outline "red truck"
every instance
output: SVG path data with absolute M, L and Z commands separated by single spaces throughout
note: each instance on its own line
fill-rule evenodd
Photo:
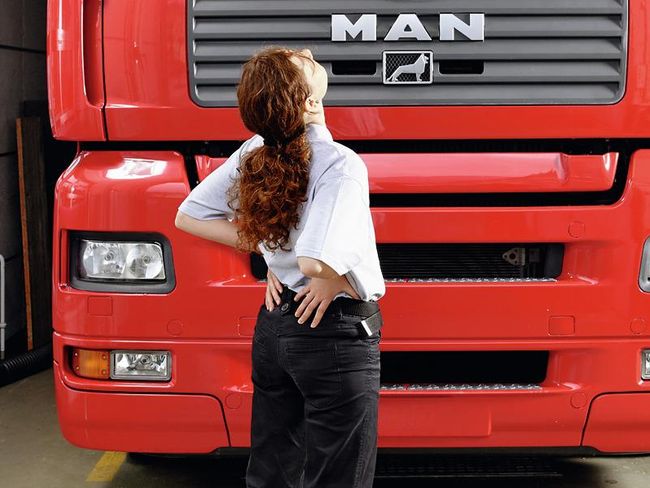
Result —
M 384 317 L 379 429 L 379 448 L 565 448 L 592 453 L 650 453 L 650 7 L 646 0 L 434 0 L 428 1 L 288 0 L 49 0 L 47 54 L 50 121 L 55 138 L 78 142 L 77 155 L 57 181 L 54 214 L 53 279 L 54 374 L 60 426 L 68 441 L 84 448 L 153 453 L 222 453 L 248 447 L 252 389 L 250 355 L 256 313 L 264 298 L 266 266 L 261 258 L 183 233 L 173 226 L 177 205 L 248 136 L 239 118 L 235 94 L 241 63 L 262 46 L 309 47 L 330 74 L 326 119 L 335 138 L 358 152 L 367 164 L 378 250 L 387 290 L 381 302 Z

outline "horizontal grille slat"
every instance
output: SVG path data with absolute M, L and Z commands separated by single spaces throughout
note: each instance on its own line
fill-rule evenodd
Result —
M 330 41 L 330 23 L 314 17 L 296 17 L 284 19 L 280 24 L 277 19 L 261 18 L 229 18 L 197 17 L 194 32 L 194 39 L 252 40 L 266 39 L 311 41 L 320 40 Z M 493 16 L 485 27 L 485 36 L 491 38 L 530 37 L 620 37 L 623 29 L 617 16 L 574 16 L 562 18 L 551 16 Z M 438 17 L 430 15 L 426 16 L 420 15 L 420 19 L 433 39 L 439 37 Z M 378 17 L 377 26 L 377 38 L 384 38 L 395 20 L 395 16 Z
M 604 104 L 617 102 L 624 92 L 628 25 L 626 0 L 482 0 L 395 1 L 349 0 L 316 1 L 188 0 L 188 51 L 192 100 L 202 107 L 224 107 L 237 105 L 235 93 L 243 62 L 262 47 L 276 45 L 298 48 L 309 47 L 330 74 L 330 87 L 325 102 L 329 106 L 353 105 L 556 104 Z M 432 84 L 392 86 L 383 82 L 383 51 L 432 51 Z M 485 41 L 439 41 L 439 16 L 441 12 L 451 13 L 480 12 L 485 13 Z M 377 42 L 331 42 L 331 17 L 333 13 L 350 15 L 352 21 L 356 20 L 355 14 L 377 13 Z M 399 13 L 416 13 L 431 37 L 431 41 L 382 41 Z
M 537 40 L 523 39 L 514 44 L 510 41 L 498 39 L 482 44 L 477 43 L 455 44 L 435 41 L 427 43 L 399 42 L 358 43 L 354 45 L 354 57 L 369 59 L 378 51 L 415 50 L 426 49 L 434 51 L 437 60 L 442 60 L 543 59 L 619 59 L 621 54 L 620 41 L 610 39 L 584 38 L 586 39 L 553 39 Z M 196 61 L 222 61 L 231 62 L 249 57 L 260 48 L 260 43 L 248 41 L 236 42 L 221 42 L 197 40 L 194 53 Z M 335 43 L 318 41 L 306 43 L 285 42 L 284 45 L 293 48 L 308 46 L 324 61 L 349 60 L 351 48 L 348 43 Z M 280 41 L 268 40 L 263 45 L 280 45 Z
M 481 383 L 473 384 L 465 383 L 461 384 L 449 383 L 419 383 L 413 384 L 391 383 L 381 384 L 380 389 L 384 391 L 455 391 L 459 390 L 466 391 L 480 391 L 487 390 L 491 391 L 495 390 L 500 391 L 525 390 L 542 390 L 541 386 L 537 384 L 515 383 L 506 384 L 500 383 Z
M 484 72 L 479 75 L 460 75 L 440 74 L 439 63 L 434 62 L 433 67 L 436 83 L 468 83 L 523 82 L 583 82 L 591 82 L 595 81 L 616 83 L 618 79 L 618 61 L 583 61 L 577 62 L 555 61 L 541 61 L 537 62 L 519 61 L 506 62 L 500 61 L 486 61 L 484 65 Z M 197 63 L 195 76 L 198 84 L 205 81 L 215 85 L 232 85 L 238 82 L 241 71 L 241 65 L 236 63 Z M 330 76 L 329 85 L 344 84 L 381 84 L 381 63 L 375 63 L 375 75 L 333 75 L 331 62 L 322 62 Z
M 538 104 L 550 99 L 567 103 L 579 103 L 587 96 L 594 101 L 605 103 L 612 99 L 618 87 L 616 83 L 608 84 L 552 84 L 547 83 L 536 85 L 533 93 L 528 86 L 514 85 L 506 87 L 502 84 L 461 85 L 439 84 L 425 96 L 416 86 L 400 86 L 400 105 L 429 105 L 444 100 L 446 105 L 470 103 L 475 104 L 501 104 L 507 102 L 516 102 L 520 104 Z M 359 92 L 354 92 L 340 85 L 331 85 L 328 91 L 328 96 L 337 100 L 337 105 L 371 105 L 384 93 L 381 85 L 358 84 Z M 197 93 L 203 100 L 222 100 L 233 106 L 236 101 L 236 95 L 229 86 L 207 86 L 197 85 Z
M 189 0 L 189 5 L 195 13 L 200 15 L 228 17 L 265 16 L 299 16 L 303 15 L 328 16 L 332 13 L 350 14 L 361 13 L 375 13 L 379 15 L 393 15 L 400 12 L 416 12 L 423 15 L 436 13 L 441 11 L 446 12 L 482 11 L 488 14 L 615 14 L 621 12 L 622 2 L 617 0 L 485 0 L 478 2 L 474 0 L 441 0 L 426 2 L 415 0 L 410 1 L 382 0 L 330 0 L 326 2 L 319 0 L 305 0 L 297 2 L 293 0 L 274 1 L 270 0 Z
M 430 99 L 424 98 L 422 92 L 418 91 L 414 85 L 400 87 L 401 103 L 405 105 L 420 105 L 441 100 L 446 100 L 446 104 L 450 105 L 456 103 L 470 103 L 497 104 L 507 102 L 518 102 L 527 96 L 527 101 L 518 103 L 540 103 L 546 100 L 551 99 L 568 103 L 578 103 L 586 96 L 593 100 L 604 103 L 612 98 L 617 88 L 616 84 L 607 85 L 579 84 L 554 84 L 547 83 L 536 85 L 535 92 L 530 93 L 530 87 L 514 84 L 510 86 L 489 84 L 473 85 L 437 85 L 436 90 L 431 92 Z M 338 86 L 330 87 L 331 95 L 341 101 L 343 105 L 362 104 L 369 104 L 381 95 L 381 87 L 374 85 L 362 85 L 362 90 L 355 94 L 347 90 L 339 90 Z

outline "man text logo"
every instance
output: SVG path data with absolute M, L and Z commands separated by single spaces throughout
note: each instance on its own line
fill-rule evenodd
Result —
M 457 41 L 461 40 L 484 41 L 484 13 L 474 13 L 464 14 L 467 20 L 461 19 L 460 14 L 443 13 L 439 15 L 439 41 Z M 343 42 L 350 40 L 371 41 L 377 41 L 377 14 L 363 14 L 354 22 L 350 21 L 346 14 L 333 14 L 331 18 L 331 40 Z M 402 41 L 406 40 L 423 41 L 433 40 L 416 14 L 400 14 L 386 34 L 383 41 Z

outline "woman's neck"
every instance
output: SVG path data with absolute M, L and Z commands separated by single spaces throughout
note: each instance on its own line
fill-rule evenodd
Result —
M 317 124 L 319 125 L 326 126 L 325 117 L 325 116 L 324 112 L 320 112 L 317 114 L 305 114 L 305 124 Z

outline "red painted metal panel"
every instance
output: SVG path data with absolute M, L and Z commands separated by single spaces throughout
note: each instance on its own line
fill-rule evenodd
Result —
M 484 404 L 478 405 L 461 396 L 443 398 L 427 396 L 416 397 L 411 395 L 400 397 L 390 396 L 386 399 L 382 399 L 382 414 L 379 424 L 379 430 L 384 437 L 395 439 L 407 437 L 419 439 L 453 437 L 461 439 L 467 437 L 489 437 L 492 432 L 492 421 L 490 409 Z M 410 415 L 403 415 L 407 410 Z
M 54 269 L 53 310 L 56 330 L 71 334 L 125 338 L 165 338 L 174 319 L 184 323 L 180 337 L 187 339 L 239 337 L 239 317 L 255 317 L 259 305 L 263 303 L 264 284 L 250 274 L 249 256 L 222 245 L 192 236 L 176 229 L 173 222 L 177 207 L 189 191 L 181 156 L 173 152 L 82 152 L 60 179 L 56 188 Z M 381 305 L 385 315 L 385 338 L 425 341 L 448 339 L 488 339 L 547 338 L 551 316 L 574 316 L 576 337 L 617 337 L 631 333 L 633 320 L 646 317 L 650 306 L 650 296 L 640 290 L 637 284 L 643 240 L 650 234 L 650 151 L 639 151 L 633 156 L 623 196 L 614 205 L 533 207 L 496 207 L 372 208 L 377 242 L 432 242 L 451 243 L 474 242 L 557 242 L 566 244 L 563 271 L 556 282 L 435 282 L 431 283 L 389 282 Z M 177 280 L 176 289 L 167 295 L 113 293 L 112 316 L 88 315 L 87 296 L 104 295 L 73 289 L 65 276 L 66 248 L 58 249 L 59 232 L 66 239 L 68 229 L 89 229 L 101 231 L 158 231 L 170 239 Z M 140 178 L 127 178 L 128 172 L 140 167 Z
M 79 447 L 106 450 L 155 453 L 181 452 L 186 453 L 207 453 L 229 444 L 221 406 L 218 400 L 207 395 L 182 395 L 103 393 L 76 390 L 65 385 L 60 378 L 60 366 L 55 361 L 54 368 L 57 409 L 63 435 L 71 443 Z
M 381 351 L 436 350 L 446 351 L 463 350 L 549 350 L 550 354 L 547 374 L 539 390 L 465 391 L 384 391 L 380 392 L 379 447 L 434 447 L 579 446 L 590 401 L 604 392 L 640 392 L 650 396 L 650 382 L 639 382 L 639 350 L 649 345 L 646 338 L 600 339 L 557 338 L 541 340 L 386 340 L 382 338 Z M 108 398 L 114 395 L 208 395 L 222 404 L 232 447 L 248 447 L 250 438 L 250 421 L 253 386 L 250 375 L 250 339 L 181 340 L 171 337 L 161 340 L 77 336 L 54 333 L 54 356 L 58 371 L 55 379 L 67 389 L 89 392 Z M 79 346 L 94 349 L 169 349 L 173 356 L 172 380 L 167 383 L 94 380 L 77 377 L 70 368 L 66 348 Z M 646 420 L 633 410 L 618 410 L 618 425 L 628 426 L 618 440 L 617 451 L 637 450 L 645 435 Z M 115 420 L 99 409 L 96 422 L 109 424 Z M 102 448 L 100 437 L 94 431 L 87 445 Z M 169 452 L 182 452 L 180 445 Z M 76 418 L 68 420 L 77 424 L 83 420 Z
M 104 124 L 102 111 L 104 100 L 101 33 L 102 27 L 102 0 L 49 0 L 47 14 L 47 35 L 46 40 L 49 113 L 52 131 L 55 138 L 63 140 L 105 140 Z
M 242 140 L 249 136 L 240 120 L 237 108 L 214 109 L 197 107 L 190 99 L 186 50 L 186 0 L 113 0 L 105 5 L 105 55 L 107 102 L 106 114 L 110 138 L 118 140 Z M 646 0 L 631 0 L 629 16 L 629 41 L 626 92 L 622 101 L 611 105 L 515 106 L 494 106 L 330 107 L 326 109 L 328 125 L 337 139 L 413 139 L 510 138 L 647 137 L 650 133 L 650 77 L 647 23 L 649 6 Z
M 370 193 L 426 193 L 547 192 L 588 191 L 608 190 L 612 186 L 617 167 L 618 153 L 608 153 L 601 155 L 571 155 L 560 153 L 394 153 L 388 154 L 360 154 L 368 169 Z M 223 158 L 213 158 L 203 155 L 195 157 L 200 181 L 226 160 Z
M 416 154 L 361 154 L 368 168 L 371 193 L 418 193 L 422 192 L 443 193 L 524 192 L 552 192 L 605 190 L 612 187 L 617 164 L 617 153 L 609 153 L 602 155 L 570 155 L 559 153 L 475 153 L 433 154 L 420 153 Z
M 415 435 L 413 426 L 407 426 L 404 437 L 392 435 L 405 420 L 391 412 L 402 412 L 413 398 L 449 398 L 449 392 L 418 393 L 382 392 L 383 406 L 381 446 L 578 446 L 589 400 L 600 393 L 616 391 L 649 391 L 650 386 L 638 381 L 639 350 L 650 341 L 647 313 L 650 297 L 638 289 L 637 281 L 642 242 L 650 232 L 650 151 L 638 151 L 632 158 L 622 199 L 613 205 L 517 208 L 513 207 L 372 208 L 378 242 L 497 242 L 507 240 L 564 242 L 566 247 L 563 273 L 556 282 L 487 283 L 389 283 L 381 306 L 385 318 L 382 351 L 449 350 L 550 350 L 549 370 L 540 392 L 457 392 L 450 397 L 465 398 L 490 419 L 490 436 L 468 436 L 466 432 L 436 432 L 432 426 Z M 162 151 L 81 152 L 59 180 L 56 188 L 53 295 L 55 360 L 63 367 L 60 378 L 68 388 L 110 395 L 124 393 L 206 395 L 221 400 L 233 447 L 248 445 L 252 385 L 250 379 L 250 337 L 242 337 L 241 322 L 250 322 L 262 305 L 265 285 L 250 275 L 248 256 L 178 231 L 173 224 L 176 208 L 189 191 L 181 154 Z M 170 238 L 178 286 L 172 292 L 160 295 L 86 292 L 71 288 L 66 273 L 68 231 L 76 228 L 109 231 L 158 231 Z M 65 346 L 96 348 L 141 348 L 170 349 L 174 357 L 173 380 L 162 384 L 81 379 L 65 368 Z M 554 337 L 556 317 L 574 316 L 574 328 L 562 337 Z M 88 297 L 110 298 L 111 304 L 100 311 L 88 307 Z M 102 437 L 95 431 L 85 445 L 103 449 Z M 427 419 L 428 400 L 414 402 L 424 407 L 413 418 Z M 445 418 L 459 426 L 470 412 L 460 409 L 456 418 Z M 636 441 L 631 433 L 627 438 L 632 446 Z
M 646 453 L 650 451 L 650 393 L 622 393 L 601 395 L 593 400 L 582 444 L 593 447 L 603 452 L 617 453 L 628 452 L 641 452 Z

